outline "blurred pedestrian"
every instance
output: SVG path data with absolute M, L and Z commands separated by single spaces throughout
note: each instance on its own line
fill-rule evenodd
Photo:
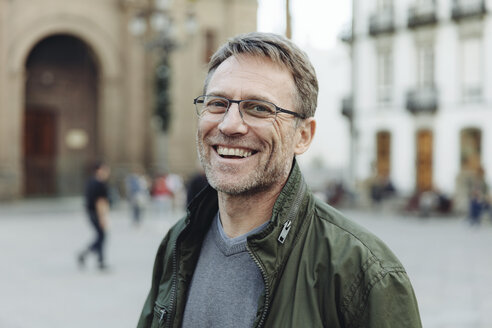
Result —
M 190 179 L 187 185 L 186 205 L 187 204 L 189 204 L 196 195 L 208 185 L 207 179 L 204 171 L 201 167 Z
M 95 235 L 94 239 L 87 248 L 80 252 L 77 259 L 80 267 L 85 267 L 86 257 L 91 253 L 97 255 L 98 267 L 101 271 L 107 269 L 105 254 L 105 244 L 108 225 L 109 199 L 109 195 L 107 182 L 110 175 L 110 167 L 100 161 L 94 166 L 92 177 L 88 180 L 85 191 L 85 205 L 90 224 L 94 229 Z
M 169 173 L 166 178 L 166 183 L 168 187 L 171 192 L 172 198 L 172 212 L 175 213 L 178 208 L 183 208 L 186 200 L 185 190 L 183 180 L 179 174 Z
M 132 217 L 134 225 L 139 225 L 144 211 L 149 199 L 149 190 L 148 181 L 145 175 L 141 171 L 140 169 L 134 169 L 134 171 L 127 176 L 125 180 L 126 190 L 127 196 L 131 210 Z
M 485 181 L 485 172 L 481 166 L 473 180 L 472 179 L 469 198 L 469 217 L 471 225 L 479 225 L 483 211 L 487 209 L 488 205 L 487 199 L 488 195 L 488 187 Z
M 173 195 L 171 190 L 168 185 L 167 174 L 162 173 L 157 176 L 154 180 L 152 185 L 152 189 L 151 193 L 157 210 L 158 217 L 162 217 L 168 214 L 172 206 L 172 201 Z
M 428 190 L 421 192 L 419 198 L 419 215 L 422 217 L 429 217 L 433 211 L 437 208 L 438 202 L 439 201 L 438 196 L 434 190 Z

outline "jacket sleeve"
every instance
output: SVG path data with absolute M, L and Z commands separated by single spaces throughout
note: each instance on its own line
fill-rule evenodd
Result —
M 405 271 L 401 270 L 390 271 L 382 271 L 377 277 L 373 277 L 371 282 L 366 288 L 367 297 L 364 303 L 360 304 L 360 315 L 355 318 L 353 324 L 349 327 L 388 328 L 392 327 L 407 328 L 422 328 L 417 301 L 409 279 Z
M 163 240 L 158 250 L 154 263 L 152 278 L 151 287 L 143 307 L 137 326 L 137 328 L 150 328 L 152 324 L 154 312 L 154 306 L 158 293 L 160 281 L 163 275 L 164 255 L 168 246 L 169 233 Z

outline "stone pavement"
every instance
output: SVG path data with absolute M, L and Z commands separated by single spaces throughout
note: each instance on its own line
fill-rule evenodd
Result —
M 93 261 L 82 271 L 77 268 L 74 256 L 93 236 L 82 210 L 81 200 L 77 198 L 68 199 L 34 200 L 0 205 L 0 328 L 76 328 L 83 327 L 122 328 L 135 326 L 149 286 L 154 256 L 159 243 L 165 233 L 181 213 L 160 217 L 153 211 L 148 211 L 143 224 L 139 227 L 132 226 L 126 206 L 122 204 L 111 212 L 112 223 L 108 244 L 108 259 L 112 269 L 106 273 L 98 272 Z M 490 253 L 492 246 L 492 225 L 487 223 L 478 228 L 470 228 L 461 218 L 428 218 L 404 217 L 383 213 L 346 210 L 346 214 L 375 233 L 389 245 L 405 265 L 413 284 L 419 302 L 424 328 L 492 328 L 492 260 Z
M 97 270 L 95 259 L 89 259 L 85 270 L 79 270 L 75 260 L 76 253 L 86 246 L 92 237 L 92 231 L 82 210 L 82 200 L 78 198 L 43 201 L 27 201 L 15 204 L 0 204 L 0 328 L 88 328 L 135 327 L 150 284 L 152 266 L 157 248 L 162 238 L 171 225 L 181 214 L 158 218 L 155 213 L 148 213 L 145 222 L 139 227 L 135 227 L 131 222 L 128 210 L 124 204 L 111 212 L 111 229 L 108 238 L 107 258 L 110 268 L 108 272 L 102 273 Z

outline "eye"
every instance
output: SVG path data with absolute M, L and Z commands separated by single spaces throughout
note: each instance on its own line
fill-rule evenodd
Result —
M 253 110 L 257 112 L 269 112 L 269 109 L 265 106 L 257 104 L 250 109 Z
M 224 113 L 227 109 L 229 104 L 228 100 L 223 98 L 217 97 L 207 97 L 204 102 L 204 105 L 209 112 L 212 113 L 218 113 L 216 114 Z
M 220 107 L 227 107 L 227 102 L 226 100 L 218 99 L 213 99 L 207 103 L 207 106 Z
M 255 116 L 268 116 L 273 115 L 275 114 L 275 110 L 271 104 L 265 102 L 257 101 L 246 101 L 242 103 L 243 105 L 243 110 L 247 112 L 249 114 Z

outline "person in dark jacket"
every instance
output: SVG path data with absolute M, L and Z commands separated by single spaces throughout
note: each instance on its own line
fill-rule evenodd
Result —
M 88 180 L 85 191 L 85 205 L 89 221 L 95 232 L 95 237 L 88 247 L 81 252 L 77 257 L 80 268 L 85 266 L 86 258 L 90 253 L 94 253 L 97 257 L 99 270 L 103 270 L 107 269 L 104 249 L 108 224 L 109 200 L 109 195 L 107 183 L 110 175 L 110 167 L 100 161 L 94 165 L 92 177 Z
M 314 69 L 304 52 L 286 38 L 275 34 L 255 32 L 238 36 L 228 41 L 212 56 L 202 95 L 193 99 L 198 117 L 197 142 L 199 157 L 210 185 L 189 203 L 187 215 L 175 224 L 163 239 L 156 256 L 151 286 L 138 323 L 138 328 L 152 327 L 421 327 L 417 302 L 409 279 L 401 263 L 382 241 L 326 204 L 315 198 L 305 183 L 295 158 L 307 150 L 314 136 L 316 125 L 314 114 L 317 104 L 318 85 Z
M 186 193 L 187 191 L 186 204 L 188 205 L 194 199 L 196 195 L 208 185 L 207 179 L 204 171 L 201 168 L 192 176 L 187 184 Z

